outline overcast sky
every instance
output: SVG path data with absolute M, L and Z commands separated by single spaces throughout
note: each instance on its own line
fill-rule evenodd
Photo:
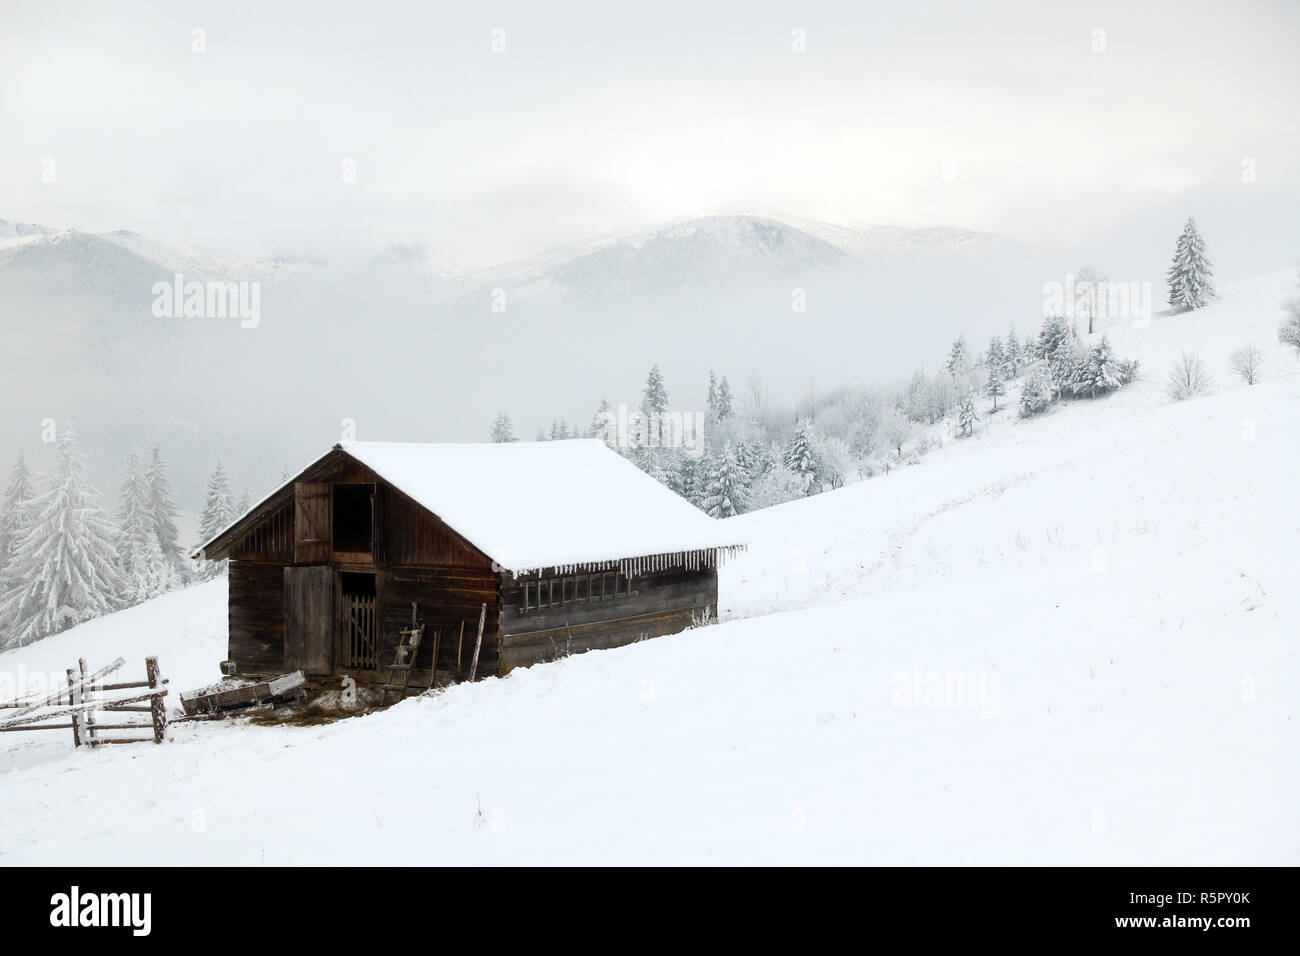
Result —
M 1299 3 L 992 4 L 760 3 L 537 4 L 533 3 L 73 3 L 4 1 L 0 9 L 0 217 L 98 231 L 121 228 L 224 248 L 337 257 L 370 253 L 389 243 L 423 241 L 443 263 L 474 268 L 600 233 L 638 228 L 673 218 L 732 211 L 785 213 L 842 222 L 959 226 L 997 231 L 1035 242 L 1085 244 L 1150 211 L 1185 205 L 1187 196 L 1240 209 L 1243 229 L 1258 212 L 1262 232 L 1292 227 L 1300 189 Z M 206 52 L 193 52 L 195 29 L 205 30 Z M 1242 181 L 1246 160 L 1254 162 L 1255 182 Z M 795 51 L 797 29 L 805 32 L 806 52 Z M 348 160 L 355 164 L 356 182 L 343 181 Z

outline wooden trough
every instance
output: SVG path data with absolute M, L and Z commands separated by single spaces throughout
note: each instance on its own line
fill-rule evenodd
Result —
M 180 695 L 182 708 L 188 717 L 197 717 L 207 715 L 217 715 L 250 708 L 281 704 L 301 699 L 305 696 L 305 675 L 301 670 L 256 683 L 222 690 L 199 692 L 185 692 Z

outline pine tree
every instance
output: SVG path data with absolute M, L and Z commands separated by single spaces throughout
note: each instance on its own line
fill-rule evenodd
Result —
M 737 463 L 741 470 L 747 484 L 759 476 L 763 469 L 762 447 L 748 437 L 741 437 L 734 445 Z
M 995 336 L 991 339 L 986 356 L 986 366 L 992 372 L 1001 375 L 1003 366 L 1005 361 L 1005 354 L 1002 342 L 999 337 Z
M 735 448 L 728 442 L 720 453 L 712 459 L 702 504 L 708 516 L 716 518 L 728 518 L 744 512 L 747 508 L 748 489 L 746 476 L 738 460 Z
M 1120 388 L 1124 383 L 1126 377 L 1122 370 L 1121 364 L 1115 357 L 1107 337 L 1103 335 L 1101 341 L 1091 350 L 1080 378 L 1080 390 L 1085 390 L 1094 398 L 1099 394 Z
M 718 389 L 717 402 L 717 422 L 722 423 L 734 415 L 732 393 L 727 378 L 723 375 Z
M 120 487 L 121 499 L 116 545 L 116 565 L 122 580 L 122 590 L 119 596 L 122 606 L 131 606 L 174 589 L 181 583 L 179 574 L 162 552 L 151 510 L 150 490 L 147 477 L 141 470 L 137 455 L 133 451 L 129 457 Z
M 958 413 L 959 436 L 968 437 L 974 434 L 975 424 L 980 420 L 976 408 L 973 394 L 968 396 L 959 404 Z
M 988 373 L 988 379 L 985 390 L 987 395 L 993 399 L 992 411 L 996 412 L 998 408 L 997 399 L 1006 394 L 1007 390 L 1000 368 L 996 366 L 990 366 Z
M 238 502 L 234 509 L 234 520 L 246 514 L 252 507 L 252 502 L 249 490 L 246 487 L 242 492 Z
M 1013 325 L 1008 334 L 1004 348 L 1003 375 L 1008 380 L 1015 379 L 1024 365 L 1024 359 L 1021 345 Z
M 11 583 L 0 602 L 0 619 L 11 623 L 5 637 L 7 646 L 21 646 L 116 609 L 124 584 L 117 570 L 114 543 L 117 529 L 99 504 L 100 494 L 84 480 L 84 460 L 77 450 L 75 427 L 68 423 L 60 435 L 57 473 L 32 501 L 32 524 L 18 542 L 12 558 Z
M 9 583 L 9 570 L 14 549 L 30 527 L 33 519 L 33 500 L 36 493 L 32 476 L 26 464 L 24 455 L 20 453 L 11 473 L 0 514 L 0 594 L 4 593 Z
M 1177 242 L 1173 261 L 1167 274 L 1169 289 L 1169 305 L 1180 311 L 1193 310 L 1204 306 L 1216 295 L 1211 264 L 1206 255 L 1205 244 L 1197 229 L 1194 219 L 1189 218 L 1183 232 Z
M 512 421 L 507 413 L 503 412 L 498 415 L 493 424 L 491 432 L 491 442 L 496 443 L 509 443 L 515 441 Z
M 186 570 L 185 557 L 179 544 L 179 533 L 176 523 L 178 511 L 172 499 L 166 463 L 162 456 L 160 444 L 155 442 L 152 447 L 150 462 L 145 472 L 145 478 L 148 488 L 148 511 L 158 542 L 160 552 L 178 577 L 183 580 Z M 283 480 L 288 481 L 287 469 Z
M 1054 317 L 1046 319 L 1035 344 L 1035 356 L 1045 364 L 1053 399 L 1074 391 L 1082 374 L 1083 364 L 1082 348 L 1076 332 L 1063 318 Z
M 803 486 L 805 494 L 812 494 L 820 490 L 818 479 L 819 468 L 814 449 L 811 421 L 805 418 L 797 423 L 790 445 L 784 457 L 784 463 L 797 477 Z
M 716 421 L 718 410 L 718 402 L 717 381 L 714 371 L 710 369 L 708 375 L 708 385 L 706 401 L 710 417 Z
M 964 336 L 959 334 L 952 345 L 945 367 L 949 373 L 954 379 L 963 374 L 970 366 L 969 351 Z
M 205 504 L 200 517 L 200 546 L 204 545 L 226 529 L 236 516 L 224 464 L 219 460 L 209 482 L 205 497 Z M 199 572 L 199 578 L 205 582 L 226 573 L 228 562 L 223 560 L 218 562 L 206 561 Z
M 648 374 L 642 398 L 641 411 L 646 415 L 648 420 L 657 418 L 668 410 L 668 395 L 659 366 L 655 364 Z
M 1052 386 L 1046 364 L 1040 362 L 1032 366 L 1026 377 L 1021 393 L 1019 410 L 1022 417 L 1029 417 L 1042 412 L 1050 405 L 1053 399 Z
M 617 436 L 610 412 L 610 405 L 606 398 L 602 397 L 598 406 L 593 414 L 587 430 L 586 437 L 591 438 L 601 438 L 609 447 L 614 447 L 617 442 Z
M 692 504 L 698 504 L 700 497 L 700 485 L 699 464 L 697 460 L 689 455 L 679 453 L 668 456 L 665 466 L 665 484 L 675 493 Z

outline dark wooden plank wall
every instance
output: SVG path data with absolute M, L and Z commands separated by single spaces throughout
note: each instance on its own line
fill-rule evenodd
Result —
M 282 673 L 284 660 L 284 594 L 283 571 L 281 566 L 232 560 L 229 565 L 229 659 L 235 661 L 239 673 Z
M 619 574 L 619 597 L 613 601 L 570 603 L 544 608 L 525 610 L 525 585 L 565 575 L 547 573 L 516 576 L 501 573 L 502 615 L 501 672 L 587 650 L 614 647 L 682 630 L 708 611 L 717 613 L 717 573 L 715 567 L 693 571 L 674 569 L 638 575 L 631 579 L 632 596 L 622 597 L 625 579 Z
M 500 648 L 499 578 L 489 570 L 446 567 L 424 569 L 406 568 L 386 569 L 379 578 L 381 664 L 392 663 L 401 630 L 410 626 L 411 600 L 418 602 L 418 613 L 426 626 L 426 637 L 419 653 L 411 683 L 415 686 L 427 684 L 432 650 L 432 632 L 436 627 L 441 633 L 438 666 L 438 679 L 468 678 L 481 608 L 485 602 L 488 606 L 478 670 L 479 677 L 498 674 Z M 464 645 L 461 667 L 457 673 L 457 645 L 462 620 L 464 624 Z
M 374 504 L 375 521 L 373 547 L 374 560 L 378 563 L 401 566 L 491 568 L 491 561 L 450 527 L 407 496 L 381 481 L 376 484 Z
M 261 517 L 231 550 L 231 557 L 238 560 L 267 562 L 279 564 L 292 563 L 294 552 L 294 511 L 292 499 L 286 499 L 278 507 Z

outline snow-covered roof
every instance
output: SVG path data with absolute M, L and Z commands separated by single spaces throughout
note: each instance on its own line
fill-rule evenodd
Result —
M 342 442 L 339 447 L 434 514 L 498 564 L 513 571 L 737 545 L 736 532 L 704 514 L 595 438 L 558 441 L 465 444 Z
M 704 514 L 595 438 L 560 441 L 454 444 L 346 441 L 336 446 L 435 515 L 504 569 L 516 571 L 739 546 L 736 530 Z

